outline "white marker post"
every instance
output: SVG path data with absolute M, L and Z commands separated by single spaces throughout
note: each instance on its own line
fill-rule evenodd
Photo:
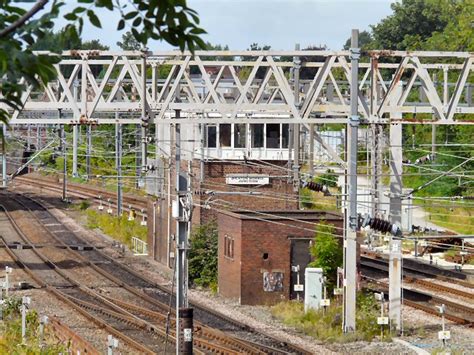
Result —
M 446 331 L 445 328 L 445 310 L 446 308 L 444 304 L 440 305 L 442 306 L 437 306 L 442 317 L 442 331 L 439 331 L 438 334 L 438 339 L 442 341 L 443 347 L 444 349 L 446 346 L 446 341 L 450 339 L 450 331 Z
M 381 327 L 381 338 L 383 341 L 384 333 L 384 325 L 388 325 L 389 323 L 389 318 L 385 316 L 384 315 L 384 304 L 385 296 L 383 292 L 379 293 L 376 293 L 374 294 L 375 298 L 381 302 L 381 316 L 377 318 L 377 325 L 378 323 Z
M 113 336 L 109 334 L 107 340 L 107 354 L 109 355 L 113 355 L 113 349 L 115 349 L 117 348 L 119 343 L 118 341 L 119 340 L 113 337 Z
M 22 342 L 25 343 L 26 339 L 26 315 L 28 308 L 28 307 L 31 302 L 31 301 L 30 297 L 25 296 L 22 298 L 21 313 L 22 321 L 21 319 L 22 333 Z
M 7 266 L 5 268 L 5 295 L 7 299 L 9 296 L 9 274 L 11 274 L 13 270 L 11 267 Z

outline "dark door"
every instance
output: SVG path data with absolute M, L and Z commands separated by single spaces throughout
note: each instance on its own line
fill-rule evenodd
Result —
M 291 239 L 291 260 L 290 297 L 291 299 L 304 298 L 304 288 L 300 291 L 295 290 L 295 285 L 298 285 L 298 283 L 304 287 L 305 281 L 304 279 L 305 269 L 310 262 L 311 258 L 309 251 L 310 239 Z

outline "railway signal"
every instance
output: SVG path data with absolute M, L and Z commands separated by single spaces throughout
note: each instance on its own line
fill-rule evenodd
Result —
M 27 296 L 24 296 L 22 299 L 21 310 L 21 326 L 22 338 L 23 344 L 26 340 L 26 314 L 28 309 L 31 302 L 31 298 Z

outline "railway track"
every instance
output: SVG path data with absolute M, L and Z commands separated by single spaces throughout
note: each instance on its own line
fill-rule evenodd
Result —
M 69 194 L 67 195 L 82 199 L 91 200 L 98 204 L 103 203 L 104 208 L 108 208 L 108 201 L 110 201 L 112 210 L 116 209 L 117 194 L 116 193 L 95 187 L 76 183 L 68 183 L 67 189 Z M 141 196 L 136 196 L 129 194 L 123 194 L 123 209 L 126 211 L 133 209 L 137 214 L 146 216 L 148 198 Z M 24 175 L 15 178 L 16 181 L 29 185 L 42 188 L 53 192 L 62 193 L 62 186 L 55 182 L 47 179 L 42 179 L 38 176 L 31 178 Z
M 461 272 L 441 269 L 434 266 L 433 265 L 419 264 L 413 261 L 408 264 L 405 259 L 403 265 L 404 272 L 410 273 L 411 275 L 424 277 L 427 278 L 431 278 L 459 285 L 474 290 L 474 284 L 470 282 L 466 281 L 467 276 Z M 388 267 L 388 260 L 380 256 L 371 253 L 365 255 L 361 254 L 361 262 L 366 263 L 372 263 Z
M 424 280 L 414 276 L 405 276 L 403 282 L 414 283 L 419 286 L 422 286 L 435 293 L 428 293 L 411 288 L 403 287 L 403 303 L 407 305 L 434 315 L 440 316 L 437 306 L 445 304 L 447 308 L 446 318 L 460 324 L 467 325 L 473 328 L 474 324 L 474 307 L 445 299 L 454 295 L 462 297 L 464 301 L 473 302 L 474 298 L 474 294 L 454 288 Z M 368 288 L 374 290 L 388 293 L 388 284 L 376 277 L 366 275 L 382 274 L 385 278 L 388 274 L 388 269 L 382 265 L 361 260 L 361 265 L 362 271 L 365 275 L 363 277 L 369 284 Z M 446 298 L 440 297 L 441 293 L 445 294 Z
M 146 313 L 144 308 L 139 309 L 137 304 L 127 301 L 120 300 L 115 297 L 111 299 L 101 295 L 100 302 L 92 302 L 90 293 L 79 292 L 77 286 L 66 296 L 79 307 L 93 313 L 96 318 L 101 315 L 111 321 L 124 323 L 131 322 L 135 328 L 148 331 L 153 330 L 159 338 L 160 332 L 156 322 L 163 324 L 163 320 L 169 309 L 168 305 L 170 294 L 169 290 L 162 286 L 157 284 L 118 262 L 91 245 L 76 234 L 65 228 L 47 209 L 49 207 L 29 196 L 18 194 L 7 194 L 10 198 L 18 204 L 46 229 L 55 243 L 62 243 L 74 257 L 76 261 L 91 268 L 103 277 L 118 285 L 147 305 L 146 309 L 153 313 Z M 307 354 L 305 350 L 258 332 L 242 324 L 199 305 L 192 305 L 195 309 L 195 347 L 206 352 L 210 352 L 213 345 L 217 353 L 225 353 L 226 348 L 240 353 L 301 354 Z M 73 250 L 67 245 L 82 245 L 90 251 Z M 52 261 L 45 261 L 48 265 L 52 265 Z M 53 263 L 57 271 L 58 266 Z M 169 336 L 174 336 L 172 331 Z

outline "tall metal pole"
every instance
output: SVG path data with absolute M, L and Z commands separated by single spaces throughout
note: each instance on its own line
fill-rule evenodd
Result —
M 299 173 L 300 167 L 299 159 L 300 145 L 300 124 L 293 124 L 293 144 L 294 148 L 293 167 L 292 165 L 293 173 L 293 180 L 294 192 L 298 193 L 300 185 Z M 293 66 L 294 86 L 294 95 L 295 105 L 299 110 L 299 94 L 300 78 L 300 74 L 301 62 L 299 57 L 295 56 L 293 59 L 294 67 Z M 300 45 L 296 43 L 295 50 L 300 50 Z
M 73 177 L 77 177 L 78 175 L 78 135 L 79 125 L 75 124 L 72 126 L 73 130 L 73 143 L 72 141 L 73 147 L 73 154 L 72 169 L 72 173 Z
M 144 175 L 147 163 L 147 130 L 149 122 L 149 118 L 147 115 L 146 104 L 147 106 L 146 96 L 147 92 L 146 79 L 146 48 L 143 51 L 143 56 L 141 65 L 142 77 L 142 84 L 141 107 L 141 118 L 142 122 L 141 129 L 141 168 L 140 172 L 141 176 Z
M 357 164 L 358 132 L 359 121 L 358 108 L 358 68 L 360 53 L 358 46 L 358 41 L 359 31 L 353 28 L 351 39 L 351 83 L 350 98 L 351 114 L 347 129 L 347 158 L 348 196 L 348 205 L 346 202 L 345 219 L 345 235 L 344 246 L 345 250 L 344 257 L 344 317 L 343 328 L 344 332 L 354 332 L 356 328 L 356 298 L 357 266 L 356 261 L 357 245 L 356 236 L 358 226 L 357 219 Z
M 86 130 L 86 171 L 87 179 L 90 179 L 91 173 L 91 158 L 92 142 L 91 125 L 87 125 Z
M 67 202 L 67 156 L 66 137 L 65 132 L 64 125 L 60 125 L 60 134 L 62 145 L 63 165 L 63 182 L 62 197 L 62 201 Z M 60 117 L 61 115 L 61 110 L 60 112 Z
M 187 322 L 183 321 L 184 316 L 189 317 L 188 306 L 188 279 L 187 258 L 188 238 L 190 229 L 191 213 L 192 206 L 188 198 L 189 188 L 190 184 L 185 174 L 181 172 L 181 124 L 175 123 L 175 165 L 176 173 L 175 177 L 176 191 L 177 196 L 173 208 L 173 213 L 176 219 L 176 283 L 177 287 L 176 294 L 176 354 L 192 354 L 192 329 L 187 328 Z M 176 110 L 176 118 L 178 123 L 180 116 L 180 110 Z
M 116 159 L 117 181 L 117 215 L 119 218 L 122 214 L 123 197 L 122 196 L 122 124 L 118 123 L 115 125 L 116 145 Z M 116 113 L 117 120 L 119 115 L 120 114 Z
M 389 220 L 393 223 L 401 227 L 402 211 L 402 198 L 401 200 L 402 189 L 402 125 L 393 123 L 390 126 L 390 211 Z M 402 260 L 401 245 L 401 240 L 391 237 L 390 243 L 389 268 L 389 316 L 392 328 L 401 329 L 401 293 L 402 271 L 401 264 Z M 400 82 L 399 85 L 395 88 L 396 92 L 395 99 L 398 100 L 402 92 L 402 86 Z M 392 113 L 391 118 L 401 119 L 402 115 L 399 113 Z
M 310 129 L 309 136 L 309 168 L 310 174 L 313 174 L 314 168 L 314 133 L 315 125 L 313 124 L 309 124 L 309 131 Z
M 7 168 L 6 147 L 6 124 L 2 122 L 2 187 L 5 188 L 7 187 Z
M 36 131 L 37 135 L 36 140 L 36 148 L 38 151 L 41 150 L 41 125 L 38 124 L 36 127 Z

